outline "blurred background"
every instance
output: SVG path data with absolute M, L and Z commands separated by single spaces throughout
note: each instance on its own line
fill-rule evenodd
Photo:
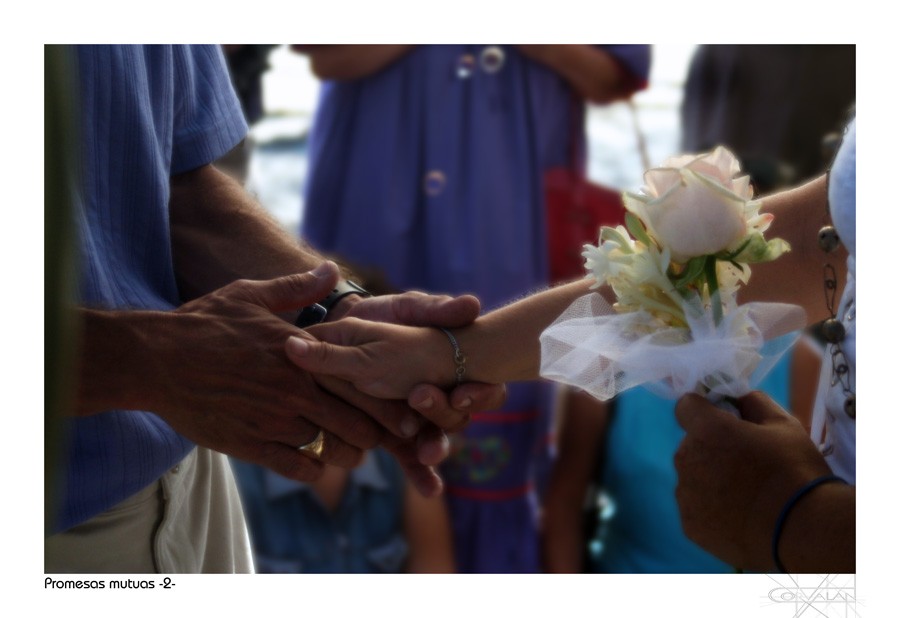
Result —
M 249 163 L 247 186 L 270 212 L 289 230 L 296 233 L 300 224 L 307 155 L 306 140 L 318 99 L 320 82 L 311 71 L 308 57 L 292 51 L 288 45 L 278 45 L 268 53 L 268 66 L 261 78 L 263 115 L 250 129 L 255 143 Z M 687 72 L 696 45 L 663 44 L 654 46 L 648 87 L 633 97 L 637 115 L 636 119 L 625 101 L 603 106 L 590 106 L 587 113 L 588 157 L 588 177 L 611 187 L 633 190 L 638 188 L 644 168 L 635 133 L 636 120 L 646 140 L 646 150 L 652 164 L 658 164 L 666 157 L 678 152 L 681 136 L 679 114 Z

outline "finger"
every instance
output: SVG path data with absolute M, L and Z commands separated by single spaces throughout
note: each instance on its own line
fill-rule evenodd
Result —
M 363 411 L 320 388 L 316 388 L 313 401 L 298 411 L 300 421 L 325 430 L 350 446 L 365 450 L 373 448 L 380 443 L 384 435 L 384 429 Z M 315 434 L 307 429 L 301 436 L 291 435 L 289 443 L 299 445 L 309 441 Z M 281 439 L 283 443 L 288 439 Z
M 437 473 L 432 467 L 417 462 L 411 464 L 402 466 L 407 477 L 413 486 L 423 497 L 430 498 L 435 497 L 441 494 L 443 490 L 443 481 Z
M 421 463 L 418 458 L 418 447 L 416 442 L 411 440 L 400 441 L 395 438 L 388 438 L 383 445 L 385 449 L 392 453 L 399 463 L 413 486 L 420 494 L 426 497 L 433 497 L 439 495 L 443 489 L 443 482 L 432 466 Z
M 365 353 L 357 347 L 336 345 L 327 342 L 292 336 L 285 341 L 285 352 L 288 358 L 297 366 L 312 373 L 340 378 L 356 384 L 370 375 L 369 360 Z
M 295 310 L 310 305 L 323 299 L 331 292 L 338 280 L 339 272 L 337 265 L 327 260 L 313 270 L 305 273 L 295 274 L 264 281 L 255 281 L 247 282 L 255 302 L 275 313 Z
M 471 324 L 478 316 L 480 312 L 480 303 L 476 297 L 469 295 L 454 297 L 439 295 L 431 295 L 418 292 L 408 292 L 403 294 L 397 295 L 391 298 L 393 315 L 399 323 L 412 326 L 436 326 L 449 328 L 462 327 Z
M 362 460 L 364 451 L 357 447 L 351 445 L 328 431 L 322 430 L 322 441 L 321 452 L 317 454 L 309 450 L 301 450 L 301 447 L 318 439 L 320 429 L 314 427 L 314 433 L 299 443 L 285 441 L 286 445 L 293 448 L 305 456 L 325 463 L 344 468 L 352 468 L 358 465 Z
M 436 466 L 448 458 L 450 451 L 450 444 L 448 436 L 444 431 L 432 424 L 427 424 L 419 433 L 416 438 L 417 446 L 417 458 L 420 463 L 430 466 Z
M 694 393 L 690 393 L 682 397 L 678 402 L 675 409 L 675 414 L 677 422 L 684 430 L 689 432 L 700 422 L 702 422 L 704 415 L 713 414 L 721 411 L 703 397 Z
M 458 386 L 451 391 L 450 398 L 451 405 L 456 409 L 468 412 L 486 411 L 500 408 L 506 400 L 507 394 L 506 386 L 502 384 L 498 385 L 473 382 L 468 382 Z
M 298 417 L 293 420 L 286 429 L 278 431 L 275 441 L 295 449 L 310 443 L 316 439 L 322 429 L 324 442 L 322 454 L 316 458 L 321 461 L 344 468 L 354 467 L 362 460 L 363 450 L 359 446 L 353 445 L 332 432 L 329 428 L 318 425 L 304 417 Z M 332 426 L 337 425 L 330 422 Z
M 364 412 L 372 419 L 394 435 L 401 438 L 409 438 L 416 435 L 423 424 L 423 418 L 404 402 L 395 400 L 381 399 L 365 394 L 346 381 L 331 377 L 313 374 L 313 378 L 325 389 L 350 405 Z
M 466 409 L 458 410 L 452 407 L 447 394 L 435 386 L 426 384 L 413 387 L 407 400 L 410 406 L 418 412 L 426 419 L 438 427 L 448 431 L 454 431 L 462 428 L 470 421 L 471 417 L 470 411 Z M 466 406 L 471 408 L 471 398 Z
M 736 404 L 741 416 L 744 420 L 758 424 L 762 424 L 774 420 L 782 420 L 788 417 L 788 413 L 766 394 L 759 391 L 754 391 L 736 400 Z
M 247 460 L 266 467 L 287 478 L 303 482 L 312 482 L 321 477 L 325 465 L 320 461 L 304 455 L 295 448 L 275 442 L 264 445 L 259 456 Z

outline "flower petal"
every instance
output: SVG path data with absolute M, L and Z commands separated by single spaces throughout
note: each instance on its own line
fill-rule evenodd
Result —
M 678 185 L 681 181 L 679 170 L 672 168 L 657 168 L 646 171 L 644 175 L 644 180 L 646 184 L 647 192 L 654 198 L 660 197 Z

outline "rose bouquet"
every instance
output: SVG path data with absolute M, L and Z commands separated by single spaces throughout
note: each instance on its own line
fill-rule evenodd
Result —
M 645 174 L 645 185 L 639 194 L 625 193 L 626 226 L 601 228 L 598 246 L 585 245 L 587 275 L 596 279 L 594 289 L 608 283 L 616 299 L 611 305 L 597 292 L 578 299 L 541 335 L 543 377 L 576 386 L 603 400 L 640 383 L 662 397 L 674 398 L 689 392 L 699 392 L 717 400 L 749 393 L 794 341 L 806 318 L 798 306 L 770 303 L 737 304 L 738 289 L 749 281 L 751 264 L 774 260 L 790 248 L 784 240 L 763 237 L 774 217 L 759 212 L 761 201 L 754 200 L 748 176 L 739 176 L 739 162 L 730 152 L 721 147 L 710 153 L 673 158 Z

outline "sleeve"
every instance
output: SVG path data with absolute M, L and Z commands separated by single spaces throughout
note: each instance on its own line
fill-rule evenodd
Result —
M 622 44 L 620 45 L 598 45 L 615 59 L 623 73 L 629 81 L 632 92 L 641 90 L 647 87 L 651 62 L 651 46 L 644 44 Z
M 212 162 L 231 150 L 247 135 L 248 127 L 230 79 L 223 53 L 219 45 L 188 45 L 176 47 L 174 55 L 174 82 L 175 110 L 172 165 L 171 172 L 175 174 L 188 171 Z

